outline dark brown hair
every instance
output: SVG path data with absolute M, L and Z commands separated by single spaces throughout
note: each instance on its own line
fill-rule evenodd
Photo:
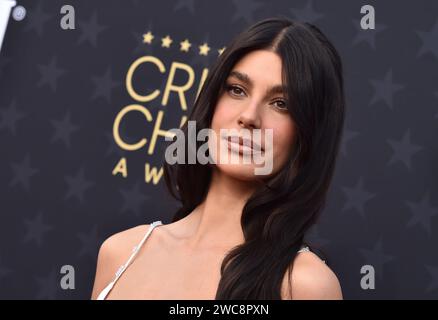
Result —
M 287 88 L 285 99 L 291 116 L 297 127 L 297 144 L 285 166 L 250 197 L 242 211 L 241 222 L 245 242 L 231 250 L 224 259 L 221 266 L 221 277 L 215 299 L 281 299 L 281 285 L 286 272 L 291 270 L 291 265 L 303 241 L 305 233 L 316 221 L 325 204 L 327 194 L 334 171 L 343 128 L 345 102 L 341 59 L 335 48 L 319 29 L 312 24 L 293 21 L 282 17 L 263 19 L 235 37 L 213 65 L 187 119 L 196 121 L 197 131 L 210 127 L 216 104 L 223 90 L 226 79 L 235 64 L 245 55 L 254 50 L 271 50 L 281 57 L 283 83 Z M 205 199 L 211 179 L 211 166 L 198 164 L 179 164 L 171 165 L 164 163 L 164 172 L 166 183 L 171 194 L 181 201 L 182 207 L 174 214 L 173 221 L 181 219 L 189 214 Z M 188 149 L 196 153 L 196 145 Z M 186 124 L 182 129 L 187 130 Z

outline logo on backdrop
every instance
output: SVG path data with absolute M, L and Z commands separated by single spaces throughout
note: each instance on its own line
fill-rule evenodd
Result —
M 175 135 L 171 130 L 181 126 L 187 121 L 188 105 L 189 99 L 193 94 L 195 88 L 197 97 L 208 74 L 208 68 L 203 68 L 199 75 L 189 64 L 179 61 L 173 61 L 167 64 L 159 56 L 147 55 L 138 58 L 132 62 L 127 71 L 125 81 L 125 89 L 132 100 L 130 104 L 123 106 L 116 116 L 113 123 L 113 137 L 118 147 L 129 152 L 135 152 L 142 151 L 146 154 L 143 173 L 145 182 L 155 184 L 159 182 L 163 174 L 163 168 L 161 164 L 157 166 L 149 160 L 156 154 L 161 160 L 163 152 L 159 147 L 165 143 L 166 137 L 171 139 Z M 122 127 L 129 127 L 132 114 L 140 115 L 145 124 L 152 129 L 151 134 L 140 138 L 135 141 L 127 141 L 123 133 Z M 128 157 L 124 156 L 118 160 L 111 174 L 127 178 L 130 172 L 138 173 L 138 168 L 131 168 Z M 157 74 L 165 80 L 164 90 L 153 88 L 146 92 L 142 91 L 139 87 Z M 220 55 L 225 49 L 212 50 L 206 42 L 194 49 L 200 56 L 215 55 Z M 167 35 L 161 39 L 161 47 L 170 48 L 177 46 L 171 37 Z M 143 44 L 152 46 L 155 36 L 150 31 L 143 35 Z M 179 44 L 179 50 L 188 53 L 192 45 L 187 38 Z M 176 82 L 176 77 L 185 77 L 187 80 L 181 84 Z M 179 116 L 179 122 L 172 124 L 170 119 L 174 119 L 175 115 Z M 174 103 L 170 103 L 173 94 L 176 98 Z

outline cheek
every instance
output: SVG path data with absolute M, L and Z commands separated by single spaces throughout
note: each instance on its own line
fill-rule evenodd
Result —
M 223 103 L 223 101 L 219 101 L 215 109 L 212 120 L 211 128 L 214 130 L 218 130 L 221 128 L 227 128 L 227 127 L 230 122 L 232 118 L 231 110 L 227 107 L 226 103 Z
M 293 146 L 295 139 L 296 133 L 296 129 L 294 124 L 292 120 L 288 119 L 283 121 L 278 121 L 276 126 L 274 128 L 273 134 L 274 154 L 277 159 L 283 161 L 288 158 Z

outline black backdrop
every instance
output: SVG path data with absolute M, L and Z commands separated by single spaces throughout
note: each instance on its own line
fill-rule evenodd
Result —
M 0 298 L 88 299 L 91 293 L 99 245 L 110 235 L 133 226 L 159 220 L 168 223 L 177 205 L 166 193 L 163 179 L 146 182 L 145 172 L 154 168 L 159 179 L 164 138 L 158 135 L 155 147 L 149 152 L 155 125 L 164 130 L 177 126 L 189 109 L 208 68 L 231 39 L 244 28 L 262 18 L 281 15 L 312 22 L 321 28 L 334 43 L 343 57 L 348 108 L 342 149 L 326 209 L 318 226 L 309 233 L 309 239 L 322 247 L 341 282 L 345 299 L 416 298 L 438 298 L 438 257 L 436 246 L 438 239 L 438 152 L 436 143 L 438 118 L 438 1 L 251 1 L 204 1 L 196 0 L 162 1 L 29 1 L 16 1 L 28 10 L 23 22 L 10 19 L 0 58 L 0 143 L 1 147 Z M 128 112 L 122 119 L 118 133 L 127 144 L 147 138 L 146 146 L 130 151 L 123 150 L 114 140 L 113 127 L 116 117 L 134 103 L 139 111 Z M 156 64 L 140 63 L 129 80 L 136 94 L 145 95 L 157 89 L 160 95 L 147 102 L 129 92 L 126 83 L 128 70 L 143 57 L 154 57 L 163 67 L 161 74 Z M 363 4 L 373 5 L 376 13 L 376 30 L 361 30 L 359 23 Z M 75 8 L 76 30 L 62 30 L 60 9 L 66 3 Z M 75 271 L 75 290 L 63 290 L 60 286 L 62 265 L 72 265 Z M 361 268 L 371 264 L 376 271 L 375 290 L 361 289 Z M 170 79 L 176 85 L 190 84 L 185 94 L 186 102 L 173 90 L 165 97 Z M 126 159 L 127 177 L 112 172 L 121 159 Z M 181 49 L 180 42 L 187 40 L 191 45 L 187 53 Z M 167 35 L 172 41 L 168 49 L 161 44 Z M 154 38 L 148 43 L 148 31 Z M 149 113 L 151 117 L 149 122 L 143 113 Z

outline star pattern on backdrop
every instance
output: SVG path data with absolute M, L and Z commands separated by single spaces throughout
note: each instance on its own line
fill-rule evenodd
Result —
M 0 283 L 1 285 L 2 281 L 13 274 L 13 270 L 5 266 L 3 259 L 2 259 L 0 255 Z
M 56 92 L 58 79 L 59 78 L 66 73 L 66 70 L 62 69 L 57 66 L 57 59 L 54 55 L 50 61 L 47 65 L 41 64 L 37 66 L 40 74 L 40 76 L 39 80 L 37 84 L 38 87 L 46 86 L 46 85 L 50 87 L 50 89 L 54 92 Z
M 107 132 L 105 132 L 104 137 L 108 147 L 107 148 L 105 155 L 105 157 L 111 156 L 111 155 L 115 154 L 119 157 L 117 158 L 121 158 L 124 154 L 123 150 L 119 147 L 117 145 L 114 139 L 113 133 Z
M 152 31 L 149 31 L 141 36 L 143 36 L 143 43 L 152 44 L 152 40 L 154 39 L 154 35 L 150 32 Z
M 34 8 L 29 9 L 26 15 L 25 22 L 25 26 L 24 30 L 27 31 L 31 31 L 29 30 L 35 31 L 38 36 L 41 38 L 44 32 L 44 27 L 51 18 L 51 15 L 44 11 L 42 7 L 43 1 L 38 1 L 40 2 L 36 2 L 36 4 Z
M 427 289 L 426 287 L 426 292 L 430 292 L 434 291 L 438 289 L 438 267 L 434 266 L 426 266 L 426 268 L 432 279 L 431 280 L 428 284 Z
M 382 80 L 370 80 L 374 90 L 374 94 L 372 98 L 370 103 L 371 105 L 382 100 L 387 104 L 391 110 L 393 107 L 393 98 L 394 94 L 404 88 L 404 85 L 394 83 L 393 79 L 392 70 L 387 71 L 387 72 Z
M 312 0 L 308 1 L 304 7 L 300 8 L 291 8 L 290 11 L 294 18 L 303 22 L 308 22 L 313 24 L 320 20 L 320 19 L 324 17 L 324 14 L 315 10 L 314 5 Z
M 210 35 L 209 33 L 205 33 L 202 43 L 197 44 L 193 44 L 194 47 L 197 48 L 197 52 L 200 54 L 194 54 L 190 60 L 190 65 L 193 67 L 207 68 L 210 62 L 210 56 L 208 56 L 208 52 L 210 51 L 209 46 L 204 46 L 204 45 L 209 43 L 210 41 Z
M 387 139 L 388 144 L 390 144 L 393 151 L 393 153 L 388 163 L 390 165 L 398 161 L 402 162 L 410 171 L 411 168 L 411 160 L 412 156 L 419 152 L 419 151 L 423 149 L 421 146 L 415 145 L 411 143 L 411 137 L 410 129 L 408 129 L 403 136 L 401 140 Z
M 58 292 L 60 289 L 59 283 L 60 279 L 57 279 L 59 275 L 53 267 L 49 273 L 42 276 L 34 277 L 37 284 L 38 290 L 35 299 L 38 300 L 53 300 L 57 299 Z
M 380 238 L 374 245 L 373 249 L 364 249 L 366 248 L 359 249 L 364 259 L 366 264 L 373 266 L 378 277 L 382 278 L 384 274 L 384 269 L 385 265 L 392 261 L 395 257 L 386 253 L 383 249 L 383 242 Z
M 407 224 L 408 227 L 412 227 L 419 224 L 422 229 L 426 232 L 428 236 L 432 236 L 431 235 L 432 218 L 438 215 L 438 207 L 432 206 L 430 198 L 430 192 L 426 192 L 422 197 L 419 202 L 410 201 L 406 201 L 406 203 L 409 208 L 411 215 L 411 217 Z
M 352 140 L 358 135 L 359 135 L 359 132 L 354 131 L 346 129 L 344 129 L 344 130 L 341 143 L 341 153 L 343 156 L 347 156 L 347 146 L 350 142 Z
M 371 199 L 375 197 L 375 194 L 372 193 L 365 190 L 363 184 L 363 179 L 361 176 L 358 181 L 354 187 L 342 187 L 343 192 L 346 197 L 346 201 L 341 211 L 346 211 L 351 209 L 355 209 L 364 219 L 365 217 L 365 204 Z
M 375 29 L 365 29 L 367 30 L 362 29 L 360 22 L 360 20 L 354 19 L 352 22 L 353 24 L 356 29 L 356 33 L 355 37 L 352 42 L 353 45 L 357 45 L 362 43 L 366 43 L 367 44 L 374 50 L 376 49 L 376 38 L 378 34 L 386 30 L 387 26 L 381 23 L 376 23 L 375 25 Z
M 95 11 L 91 16 L 88 21 L 79 20 L 78 24 L 78 28 L 81 33 L 78 39 L 77 44 L 81 44 L 86 43 L 90 44 L 92 47 L 96 48 L 99 35 L 104 31 L 108 29 L 108 27 L 103 25 L 99 24 L 97 14 Z
M 321 227 L 317 224 L 313 226 L 308 231 L 305 238 L 311 243 L 310 245 L 312 248 L 312 244 L 316 244 L 319 247 L 326 247 L 330 242 L 330 240 L 326 238 L 321 235 Z
M 84 171 L 84 167 L 81 167 L 75 175 L 69 175 L 65 176 L 65 180 L 68 186 L 67 190 L 68 189 L 64 199 L 68 200 L 73 197 L 77 199 L 81 205 L 84 203 L 84 196 L 88 189 L 89 189 L 96 184 L 90 180 L 86 179 Z
M 152 21 L 149 21 L 147 25 L 143 32 L 139 32 L 136 30 L 131 33 L 136 45 L 132 52 L 135 57 L 148 54 L 149 55 L 154 55 L 154 47 L 152 44 L 157 41 L 157 37 L 154 34 L 153 30 L 155 29 Z
M 90 232 L 84 233 L 82 232 L 78 233 L 78 236 L 80 243 L 81 246 L 78 252 L 78 257 L 86 256 L 92 259 L 96 259 L 97 257 L 99 248 L 103 240 L 99 237 L 97 225 L 95 225 L 88 231 Z
M 231 20 L 234 22 L 244 20 L 242 21 L 248 24 L 251 23 L 255 20 L 254 15 L 255 15 L 255 11 L 262 7 L 263 3 L 259 1 L 251 0 L 232 0 L 233 5 L 235 10 Z
M 30 182 L 32 177 L 41 171 L 37 168 L 33 168 L 31 164 L 30 155 L 26 153 L 26 155 L 21 162 L 15 162 L 11 164 L 13 177 L 10 181 L 9 186 L 14 187 L 18 185 L 26 191 L 29 192 L 30 190 Z
M 437 19 L 432 27 L 429 31 L 417 31 L 417 33 L 422 43 L 417 55 L 417 57 L 420 57 L 427 54 L 432 54 L 437 60 L 438 58 L 438 19 Z
M 40 211 L 37 215 L 31 218 L 24 218 L 24 224 L 26 228 L 26 231 L 23 237 L 23 241 L 26 243 L 30 242 L 34 242 L 39 248 L 42 247 L 44 237 L 46 233 L 53 229 L 53 226 L 45 223 L 44 213 Z
M 0 108 L 0 130 L 4 129 L 8 130 L 15 137 L 16 133 L 17 122 L 26 117 L 26 113 L 22 112 L 19 108 L 18 110 L 16 100 L 12 100 L 10 104 L 6 107 Z
M 173 11 L 183 10 L 187 10 L 188 11 L 193 15 L 195 14 L 195 11 L 194 0 L 178 0 L 173 9 Z
M 92 76 L 91 79 L 94 86 L 94 90 L 92 94 L 92 99 L 104 98 L 107 103 L 111 103 L 111 93 L 113 89 L 119 86 L 120 82 L 113 79 L 112 72 L 110 67 L 108 67 L 105 72 L 102 76 Z
M 122 194 L 123 202 L 122 207 L 120 211 L 123 213 L 131 212 L 135 214 L 136 216 L 140 216 L 142 212 L 142 208 L 144 208 L 144 205 L 149 198 L 150 197 L 140 190 L 140 185 L 137 181 L 132 187 L 128 188 L 124 188 L 120 190 L 121 196 Z
M 192 45 L 188 40 L 188 39 L 183 40 L 185 41 L 180 42 L 180 51 L 186 52 L 190 51 L 189 50 Z
M 161 47 L 166 48 L 170 48 L 171 45 L 173 41 L 172 38 L 171 39 L 169 35 L 167 35 L 161 39 Z
M 71 119 L 71 115 L 69 111 L 68 111 L 62 120 L 58 120 L 54 119 L 50 121 L 54 128 L 54 132 L 50 141 L 52 143 L 56 142 L 61 141 L 68 150 L 71 146 L 71 135 L 80 129 L 80 127 L 72 123 Z

